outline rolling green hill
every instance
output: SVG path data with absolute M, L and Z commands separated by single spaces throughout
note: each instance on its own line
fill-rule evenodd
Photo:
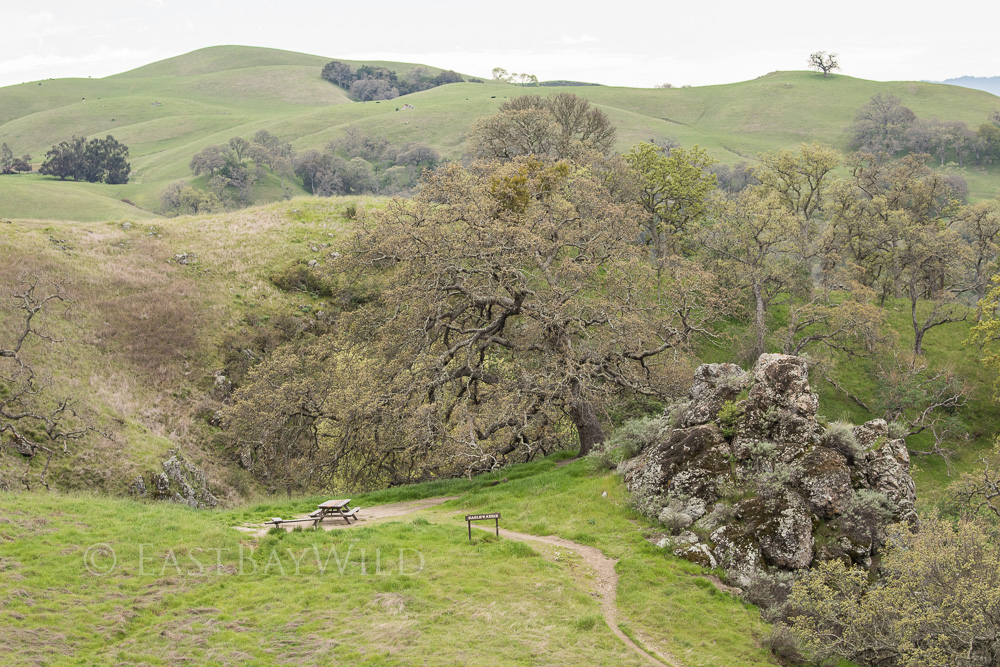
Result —
M 134 176 L 129 186 L 76 187 L 29 175 L 0 179 L 0 217 L 96 220 L 119 208 L 124 197 L 152 214 L 159 210 L 159 193 L 171 182 L 190 177 L 188 161 L 201 148 L 266 129 L 301 150 L 320 148 L 353 124 L 397 142 L 419 141 L 433 145 L 446 158 L 460 158 L 470 126 L 476 118 L 493 113 L 505 98 L 535 91 L 544 94 L 566 90 L 585 97 L 606 111 L 619 128 L 618 149 L 625 150 L 638 141 L 671 136 L 685 145 L 698 143 L 724 164 L 753 159 L 758 153 L 816 140 L 846 150 L 849 126 L 856 110 L 878 92 L 896 95 L 919 116 L 964 121 L 974 128 L 997 106 L 995 95 L 938 83 L 876 82 L 839 76 L 829 79 L 807 72 L 775 72 L 751 81 L 725 85 L 676 89 L 637 89 L 596 86 L 532 89 L 497 82 L 451 84 L 384 102 L 353 103 L 343 90 L 320 78 L 320 69 L 330 58 L 261 48 L 222 46 L 204 49 L 102 79 L 47 80 L 0 88 L 0 142 L 8 143 L 16 155 L 31 153 L 38 164 L 50 146 L 74 135 L 99 136 L 111 134 L 130 147 Z M 995 170 L 961 169 L 975 197 L 996 197 L 998 189 Z M 51 196 L 65 187 L 76 202 L 70 211 Z M 404 73 L 414 64 L 372 61 Z M 275 195 L 266 189 L 257 195 L 259 202 Z M 399 111 L 405 103 L 416 108 Z

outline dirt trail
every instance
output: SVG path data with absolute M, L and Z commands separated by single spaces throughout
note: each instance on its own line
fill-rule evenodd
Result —
M 617 561 L 610 558 L 597 548 L 581 544 L 555 536 L 539 536 L 521 533 L 500 528 L 500 536 L 517 541 L 540 543 L 565 548 L 579 555 L 594 573 L 593 586 L 599 597 L 602 614 L 609 628 L 626 646 L 653 665 L 679 667 L 678 663 L 670 656 L 662 655 L 655 656 L 642 649 L 618 627 L 616 597 L 618 577 L 615 567 Z M 361 508 L 358 517 L 361 523 L 406 515 L 456 499 L 461 496 L 448 496 L 388 504 L 367 508 Z M 344 529 L 360 525 L 357 521 L 351 524 L 337 520 L 328 520 L 320 524 L 324 530 Z M 244 527 L 236 529 L 254 533 L 254 537 L 264 537 L 270 528 Z M 493 531 L 493 526 L 474 525 L 477 529 Z M 304 524 L 291 524 L 284 527 L 288 530 Z M 308 514 L 302 514 L 295 518 L 304 518 Z
M 619 628 L 617 620 L 616 596 L 618 576 L 615 570 L 616 560 L 610 558 L 597 548 L 581 544 L 555 536 L 539 536 L 521 533 L 500 528 L 500 535 L 505 538 L 525 542 L 533 542 L 562 547 L 578 554 L 594 573 L 593 583 L 601 601 L 602 614 L 608 626 L 619 639 L 632 650 L 653 665 L 678 667 L 678 663 L 668 656 L 654 656 L 644 650 L 636 644 Z M 474 527 L 493 532 L 495 527 L 474 525 Z

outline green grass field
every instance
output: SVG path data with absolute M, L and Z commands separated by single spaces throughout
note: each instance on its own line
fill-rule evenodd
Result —
M 335 532 L 293 531 L 254 539 L 231 526 L 306 511 L 319 499 L 278 500 L 221 511 L 196 511 L 174 505 L 141 503 L 88 495 L 0 493 L 0 624 L 0 649 L 11 662 L 74 664 L 115 663 L 173 664 L 185 658 L 199 663 L 419 665 L 644 664 L 610 633 L 588 588 L 586 571 L 574 555 L 557 549 L 543 549 L 477 532 L 469 543 L 461 517 L 468 511 L 501 511 L 503 527 L 538 535 L 555 534 L 596 547 L 617 560 L 619 625 L 646 646 L 672 655 L 686 665 L 770 665 L 769 655 L 757 645 L 766 628 L 753 608 L 716 589 L 695 566 L 665 554 L 643 538 L 657 529 L 631 510 L 617 476 L 594 472 L 587 460 L 556 468 L 560 455 L 502 472 L 511 481 L 490 487 L 496 476 L 432 483 L 356 496 L 353 504 L 363 507 L 447 493 L 461 498 L 414 515 Z M 100 543 L 115 550 L 112 558 L 86 549 Z
M 227 46 L 204 49 L 103 79 L 70 79 L 38 81 L 0 88 L 0 142 L 7 142 L 16 155 L 31 153 L 38 165 L 49 147 L 74 135 L 101 136 L 111 134 L 130 147 L 134 177 L 127 189 L 100 185 L 86 189 L 93 210 L 109 210 L 123 196 L 151 213 L 159 213 L 159 195 L 169 183 L 190 177 L 188 162 L 202 148 L 265 129 L 291 143 L 296 150 L 319 148 L 342 135 L 351 124 L 396 142 L 419 141 L 433 145 L 445 158 L 460 159 L 469 128 L 477 118 L 494 113 L 504 99 L 527 93 L 549 94 L 565 90 L 585 97 L 608 113 L 619 129 L 618 149 L 624 151 L 639 141 L 671 137 L 688 146 L 698 143 L 722 163 L 754 159 L 757 154 L 816 140 L 846 151 L 854 112 L 878 92 L 896 95 L 920 117 L 961 120 L 976 128 L 998 104 L 995 95 L 954 86 L 912 82 L 874 82 L 840 75 L 827 80 L 812 72 L 776 72 L 742 83 L 681 89 L 641 89 L 594 86 L 529 89 L 496 82 L 451 84 L 384 102 L 352 103 L 343 90 L 321 79 L 320 70 L 329 58 L 260 48 Z M 16 194 L 3 195 L 12 177 L 0 178 L 0 216 L 75 219 L 53 200 L 52 192 L 74 192 L 73 185 L 45 179 L 18 181 Z M 967 178 L 974 198 L 997 197 L 996 168 L 950 168 Z M 278 199 L 280 192 L 264 189 L 255 195 L 260 202 Z M 404 74 L 413 64 L 374 61 Z M 400 111 L 405 103 L 416 107 Z

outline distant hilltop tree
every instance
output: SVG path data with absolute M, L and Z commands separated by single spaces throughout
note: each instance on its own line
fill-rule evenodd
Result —
M 349 65 L 341 61 L 331 61 L 324 66 L 321 77 L 349 91 L 352 96 L 362 101 L 388 100 L 403 95 L 451 83 L 463 82 L 463 77 L 455 71 L 443 70 L 439 74 L 432 76 L 429 69 L 419 65 L 412 68 L 403 78 L 394 71 L 382 66 L 365 65 L 355 70 Z
M 519 83 L 522 87 L 527 86 L 538 86 L 539 82 L 536 75 L 525 73 L 508 72 L 503 68 L 497 67 L 492 70 L 492 78 L 496 81 L 501 81 L 509 83 Z
M 128 182 L 130 173 L 130 165 L 127 161 L 129 150 L 127 146 L 119 142 L 109 134 L 105 139 L 92 139 L 88 141 L 83 137 L 75 137 L 52 147 L 46 154 L 46 159 L 39 169 L 39 174 L 55 176 L 61 180 L 69 178 L 93 183 L 102 182 L 109 184 L 124 184 Z
M 837 59 L 837 53 L 828 53 L 824 51 L 818 51 L 811 54 L 808 59 L 808 64 L 811 69 L 822 72 L 824 78 L 828 78 L 831 71 L 840 69 Z

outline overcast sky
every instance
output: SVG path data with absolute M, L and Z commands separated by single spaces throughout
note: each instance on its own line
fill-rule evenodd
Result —
M 811 3 L 786 1 L 763 3 L 729 0 L 672 2 L 664 1 L 546 2 L 542 0 L 480 3 L 430 0 L 351 2 L 340 0 L 142 0 L 32 1 L 0 0 L 0 26 L 4 27 L 0 63 L 0 86 L 45 78 L 105 76 L 207 46 L 230 44 L 264 46 L 344 59 L 380 59 L 418 62 L 487 78 L 495 66 L 548 79 L 569 79 L 647 88 L 660 83 L 702 85 L 743 81 L 777 70 L 805 69 L 806 57 L 815 50 L 838 52 L 843 74 L 877 80 L 937 80 L 965 75 L 1000 76 L 995 34 L 1000 5 L 986 0 L 954 0 L 936 8 L 875 0 Z

